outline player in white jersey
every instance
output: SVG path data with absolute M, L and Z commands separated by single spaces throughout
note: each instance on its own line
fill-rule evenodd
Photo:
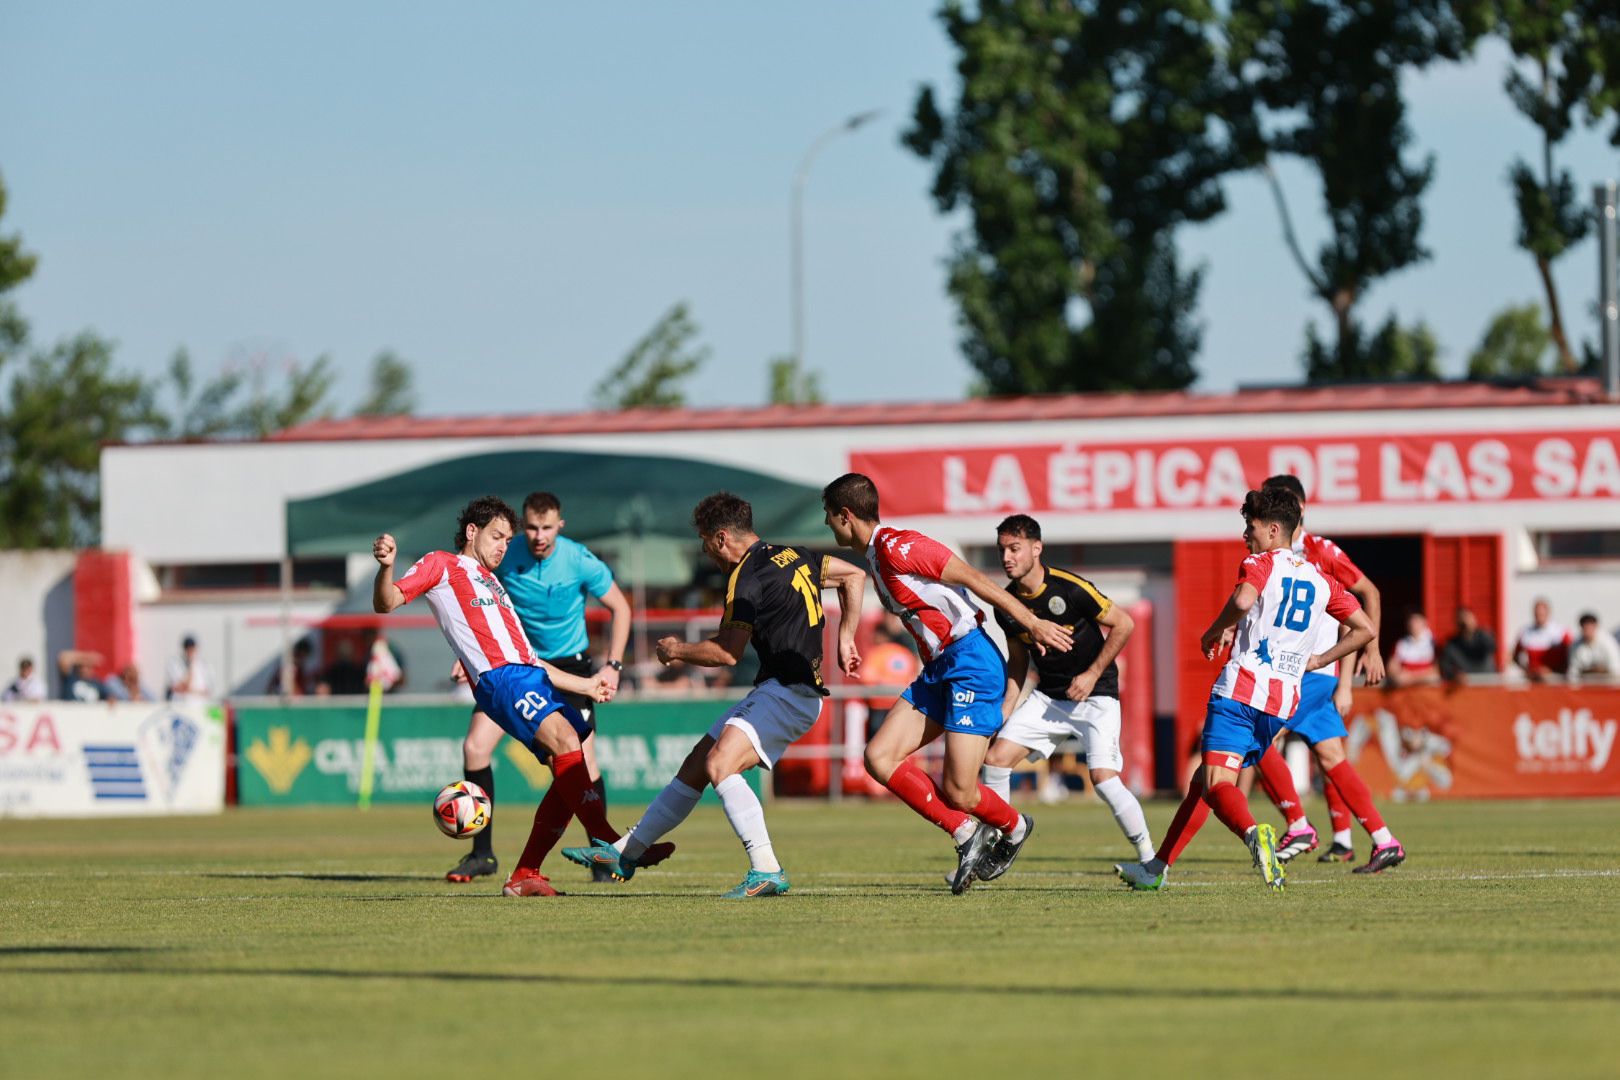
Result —
M 437 623 L 467 673 L 480 709 L 551 768 L 555 778 L 538 808 L 527 846 L 502 891 L 509 896 L 557 896 L 539 867 L 572 818 L 578 816 L 591 835 L 619 835 L 606 824 L 600 801 L 585 798 L 591 784 L 580 745 L 591 729 L 575 709 L 560 698 L 559 690 L 582 694 L 601 703 L 613 695 L 603 676 L 588 679 L 553 669 L 535 656 L 504 588 L 494 573 L 519 525 L 515 512 L 498 497 L 487 496 L 471 501 L 458 519 L 457 551 L 435 551 L 420 559 L 397 583 L 392 576 L 398 547 L 390 534 L 379 535 L 372 548 L 380 567 L 374 583 L 373 608 L 384 615 L 424 595 Z
M 1254 764 L 1299 705 L 1300 678 L 1359 650 L 1373 637 L 1373 627 L 1351 594 L 1290 547 L 1301 518 L 1300 505 L 1292 493 L 1275 487 L 1247 493 L 1242 512 L 1246 522 L 1244 540 L 1251 553 L 1241 564 L 1236 589 L 1199 643 L 1210 660 L 1230 644 L 1231 654 L 1213 688 L 1203 731 L 1203 766 L 1152 861 L 1115 866 L 1121 878 L 1135 889 L 1160 889 L 1168 869 L 1211 811 L 1247 844 L 1264 881 L 1275 890 L 1283 887 L 1284 867 L 1277 857 L 1275 828 L 1255 822 L 1235 782 L 1243 768 Z M 1327 617 L 1351 627 L 1329 650 L 1315 652 L 1322 620 Z

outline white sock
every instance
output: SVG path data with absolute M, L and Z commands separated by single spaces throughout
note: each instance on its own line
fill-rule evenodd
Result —
M 1349 829 L 1334 831 L 1332 839 L 1334 844 L 1349 848 L 1353 847 L 1353 832 Z
M 678 826 L 691 812 L 701 798 L 701 791 L 692 788 L 677 778 L 671 780 L 650 805 L 641 818 L 614 846 L 623 854 L 632 859 L 639 857 L 651 845 Z
M 970 815 L 965 822 L 952 833 L 952 838 L 955 844 L 960 845 L 966 842 L 976 832 L 979 822 Z
M 721 799 L 726 817 L 749 855 L 752 870 L 763 872 L 779 872 L 781 867 L 775 856 L 765 822 L 762 804 L 743 776 L 735 773 L 722 781 L 714 788 Z
M 982 782 L 1004 800 L 1009 800 L 1011 768 L 991 766 L 987 764 L 982 767 Z
M 1302 812 L 1297 817 L 1289 821 L 1286 828 L 1287 832 L 1292 832 L 1297 830 L 1302 831 L 1309 829 L 1309 824 L 1307 816 Z
M 1379 829 L 1371 834 L 1372 841 L 1375 847 L 1383 847 L 1393 842 L 1394 838 L 1392 832 L 1386 827 Z
M 1136 848 L 1142 862 L 1146 862 L 1154 857 L 1154 849 L 1142 809 L 1138 800 L 1119 777 L 1115 776 L 1094 785 L 1098 795 L 1108 805 L 1122 832 Z
M 1008 837 L 1009 841 L 1015 844 L 1021 843 L 1027 834 L 1028 830 L 1027 818 L 1020 814 L 1017 822 Z

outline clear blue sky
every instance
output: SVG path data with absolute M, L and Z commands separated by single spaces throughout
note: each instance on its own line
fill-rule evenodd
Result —
M 0 168 L 12 196 L 4 224 L 42 257 L 38 274 L 16 297 L 43 339 L 90 327 L 118 341 L 120 363 L 156 374 L 180 344 L 208 371 L 242 355 L 333 356 L 342 372 L 338 401 L 353 402 L 371 356 L 389 346 L 414 363 L 424 413 L 581 408 L 598 376 L 675 300 L 688 300 L 714 357 L 690 386 L 695 404 L 740 404 L 764 399 L 766 358 L 789 351 L 788 194 L 795 163 L 817 134 L 857 110 L 884 108 L 880 122 L 830 144 L 813 169 L 807 201 L 807 356 L 833 401 L 955 398 L 973 377 L 960 355 L 941 262 L 961 221 L 940 217 L 927 194 L 931 171 L 897 143 L 919 84 L 953 93 L 953 58 L 928 0 L 786 6 L 750 3 L 205 5 L 38 2 L 0 6 Z M 1490 46 L 1473 62 L 1411 79 L 1417 150 L 1437 153 L 1439 173 L 1426 202 L 1430 262 L 1379 284 L 1364 306 L 1370 320 L 1393 308 L 1436 327 L 1449 371 L 1459 373 L 1492 310 L 1542 296 L 1531 261 L 1514 247 L 1515 221 L 1505 177 L 1511 157 L 1538 147 L 1499 89 L 1506 54 Z M 1181 238 L 1187 256 L 1207 260 L 1201 389 L 1296 379 L 1304 321 L 1322 316 L 1285 251 L 1267 190 L 1255 176 L 1229 180 L 1230 212 Z M 1567 319 L 1577 336 L 1594 337 L 1595 245 L 1589 240 L 1558 265 Z M 1584 131 L 1564 151 L 1586 199 L 1595 180 L 1620 174 L 1620 154 Z M 1313 175 L 1295 164 L 1283 171 L 1306 246 L 1323 234 Z

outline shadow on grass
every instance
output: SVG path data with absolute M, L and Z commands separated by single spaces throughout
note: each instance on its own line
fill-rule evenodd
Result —
M 325 873 L 289 871 L 285 872 L 255 872 L 199 873 L 197 877 L 230 880 L 288 880 L 356 883 L 375 882 L 396 882 L 413 881 L 418 882 L 443 881 L 442 875 L 349 873 L 337 872 Z
M 1313 986 L 1276 987 L 1192 986 L 1053 985 L 981 984 L 920 985 L 908 982 L 813 980 L 710 976 L 609 975 L 598 973 L 478 973 L 456 970 L 430 971 L 364 971 L 334 968 L 232 968 L 210 969 L 165 967 L 116 968 L 40 967 L 0 967 L 5 975 L 87 976 L 97 978 L 118 975 L 169 978 L 266 978 L 360 981 L 400 980 L 427 983 L 532 985 L 538 987 L 659 987 L 683 990 L 780 991 L 833 994 L 914 995 L 955 999 L 971 994 L 1035 998 L 1181 1000 L 1315 1001 L 1325 1003 L 1539 1004 L 1620 1002 L 1620 988 L 1512 990 L 1499 991 L 1461 988 L 1336 989 Z
M 139 946 L 100 945 L 51 944 L 49 945 L 32 945 L 0 946 L 0 956 L 65 955 L 114 955 L 148 953 L 171 951 L 161 947 Z

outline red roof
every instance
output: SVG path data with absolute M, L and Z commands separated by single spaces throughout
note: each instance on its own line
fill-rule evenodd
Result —
M 1061 395 L 979 399 L 948 402 L 793 405 L 703 408 L 640 408 L 617 411 L 417 417 L 348 417 L 308 422 L 270 436 L 268 441 L 330 441 L 548 435 L 597 433 L 874 426 L 1156 417 L 1258 413 L 1289 413 L 1575 405 L 1606 403 L 1600 382 L 1592 378 L 1551 378 L 1504 384 L 1465 381 L 1240 389 L 1231 393 L 1202 394 L 1183 391 Z

